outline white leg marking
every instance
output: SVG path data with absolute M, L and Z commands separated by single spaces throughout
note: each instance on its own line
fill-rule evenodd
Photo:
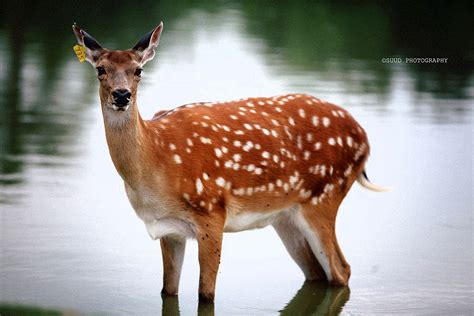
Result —
M 317 232 L 312 229 L 304 217 L 300 210 L 299 212 L 296 213 L 295 220 L 298 226 L 301 230 L 309 244 L 314 254 L 318 260 L 322 267 L 327 277 L 328 281 L 331 281 L 332 279 L 331 267 L 330 266 L 329 259 L 325 250 L 322 246 L 321 241 Z

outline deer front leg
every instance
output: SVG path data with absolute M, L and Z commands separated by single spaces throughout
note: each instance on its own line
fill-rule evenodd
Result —
M 185 238 L 171 237 L 162 237 L 160 241 L 162 253 L 163 265 L 163 288 L 161 293 L 166 296 L 177 295 L 179 288 L 179 282 L 181 273 L 185 250 L 186 240 Z
M 200 217 L 198 221 L 198 230 L 197 235 L 200 270 L 199 287 L 199 300 L 205 302 L 214 302 L 216 279 L 220 261 L 223 232 L 225 220 L 224 211 L 216 210 L 211 213 L 206 214 L 207 216 Z

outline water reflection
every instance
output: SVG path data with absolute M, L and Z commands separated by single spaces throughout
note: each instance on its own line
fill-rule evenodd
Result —
M 305 282 L 301 288 L 280 313 L 280 315 L 288 316 L 297 315 L 339 315 L 345 304 L 349 299 L 350 295 L 350 291 L 349 287 L 333 287 L 323 283 L 317 282 Z
M 179 297 L 177 296 L 162 296 L 162 315 L 174 316 L 178 316 L 180 315 L 179 302 Z
M 339 315 L 347 301 L 349 301 L 350 295 L 350 291 L 349 287 L 333 287 L 321 282 L 314 282 L 306 281 L 286 306 L 280 311 L 280 315 L 285 316 L 314 315 Z M 179 296 L 162 296 L 162 315 L 169 316 L 180 316 Z M 215 304 L 199 302 L 197 314 L 201 316 L 215 316 Z

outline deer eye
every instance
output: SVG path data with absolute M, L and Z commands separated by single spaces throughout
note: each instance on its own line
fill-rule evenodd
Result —
M 142 73 L 143 70 L 141 68 L 137 68 L 135 71 L 134 75 L 138 77 L 140 77 Z
M 104 68 L 105 67 L 100 66 L 96 68 L 98 76 L 101 76 L 105 74 L 106 72 Z

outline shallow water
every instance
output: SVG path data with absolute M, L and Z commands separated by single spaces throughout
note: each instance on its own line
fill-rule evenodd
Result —
M 137 8 L 124 2 L 113 12 L 107 11 L 107 3 L 73 9 L 73 3 L 56 7 L 9 4 L 0 18 L 0 206 L 1 212 L 0 303 L 86 313 L 129 314 L 193 314 L 198 310 L 197 295 L 198 273 L 196 242 L 188 242 L 179 298 L 162 301 L 160 296 L 162 267 L 159 243 L 151 240 L 126 199 L 123 186 L 109 158 L 99 106 L 96 80 L 91 66 L 78 63 L 71 48 L 75 41 L 69 26 L 74 20 L 110 48 L 126 48 L 163 18 L 165 27 L 156 59 L 147 64 L 139 93 L 139 104 L 143 117 L 151 117 L 155 111 L 194 101 L 220 100 L 298 92 L 308 93 L 346 107 L 366 129 L 372 147 L 367 169 L 372 182 L 393 187 L 392 193 L 371 193 L 355 185 L 339 210 L 337 236 L 353 271 L 349 288 L 334 288 L 319 284 L 307 284 L 272 228 L 225 235 L 215 306 L 199 306 L 202 314 L 230 315 L 257 314 L 305 315 L 310 314 L 396 314 L 473 313 L 473 226 L 472 139 L 474 86 L 472 45 L 457 28 L 462 28 L 469 12 L 460 7 L 434 8 L 420 16 L 417 6 L 405 17 L 399 8 L 360 3 L 357 7 L 323 3 L 303 6 L 287 3 L 272 7 L 254 3 L 208 2 L 175 4 L 166 1 Z M 381 57 L 428 57 L 450 57 L 447 65 L 382 64 Z M 442 24 L 437 31 L 419 31 L 411 18 L 419 15 L 416 26 L 428 26 L 435 21 Z M 456 18 L 456 26 L 436 19 L 442 14 Z M 90 11 L 105 17 L 101 20 L 91 19 Z M 43 17 L 53 9 L 56 13 L 48 20 Z

